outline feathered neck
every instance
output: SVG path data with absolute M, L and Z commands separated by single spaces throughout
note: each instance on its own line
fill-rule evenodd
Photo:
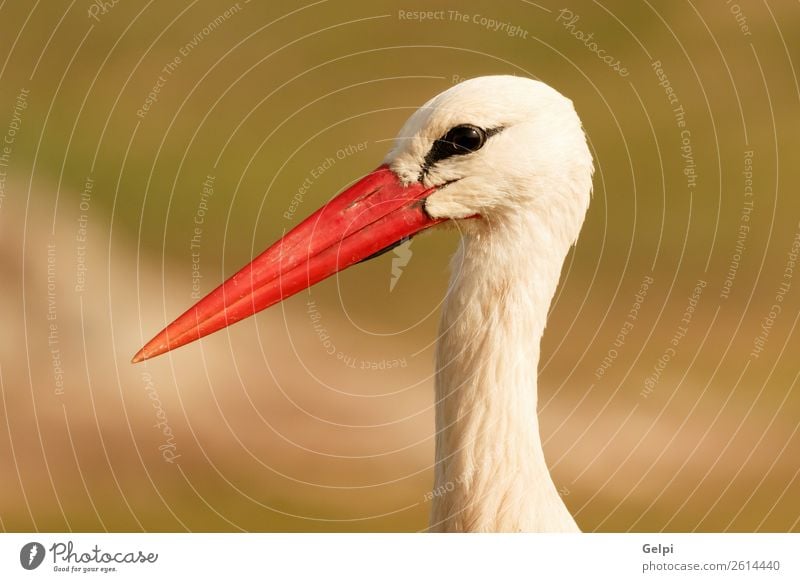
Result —
M 436 403 L 436 462 L 431 531 L 577 531 L 577 526 L 558 495 L 546 465 L 539 432 L 537 413 L 537 373 L 541 338 L 544 331 L 548 309 L 557 286 L 563 261 L 572 241 L 551 232 L 537 224 L 537 215 L 518 216 L 493 229 L 491 224 L 479 224 L 466 233 L 452 264 L 452 273 L 447 300 L 444 305 L 437 348 Z

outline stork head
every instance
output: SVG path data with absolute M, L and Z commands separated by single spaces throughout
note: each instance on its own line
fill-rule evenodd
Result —
M 483 218 L 463 225 L 467 233 L 474 228 L 502 228 L 505 221 L 515 220 L 522 214 L 534 213 L 543 218 L 542 223 L 561 230 L 572 241 L 576 239 L 588 205 L 591 188 L 592 160 L 580 122 L 571 101 L 546 84 L 531 79 L 511 76 L 486 76 L 465 81 L 434 97 L 411 116 L 397 136 L 394 147 L 384 160 L 405 184 L 420 182 L 433 190 L 425 201 L 425 210 L 431 217 L 448 219 Z
M 425 229 L 449 220 L 458 220 L 467 234 L 485 229 L 502 229 L 524 217 L 568 245 L 576 239 L 588 205 L 591 188 L 592 161 L 581 125 L 571 102 L 546 84 L 531 79 L 509 76 L 488 76 L 465 81 L 436 96 L 414 113 L 404 125 L 383 165 L 334 198 L 164 329 L 134 356 L 134 362 L 153 357 L 207 335 L 278 302 L 351 265 L 372 258 Z

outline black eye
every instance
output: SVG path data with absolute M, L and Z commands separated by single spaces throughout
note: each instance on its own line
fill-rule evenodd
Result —
M 436 141 L 441 143 L 441 147 L 450 151 L 449 155 L 464 155 L 478 150 L 484 145 L 486 138 L 486 134 L 483 129 L 470 125 L 461 125 L 450 129 L 444 137 Z
M 470 124 L 463 124 L 451 128 L 445 135 L 434 141 L 433 145 L 426 155 L 418 179 L 422 181 L 431 168 L 439 161 L 455 156 L 469 154 L 482 148 L 489 137 L 503 130 L 502 126 L 497 127 L 486 130 Z

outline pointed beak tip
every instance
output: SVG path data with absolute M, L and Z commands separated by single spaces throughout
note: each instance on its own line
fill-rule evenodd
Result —
M 131 364 L 136 364 L 153 358 L 169 350 L 164 348 L 163 344 L 159 345 L 153 340 L 157 339 L 155 338 L 146 344 L 135 354 L 131 360 Z

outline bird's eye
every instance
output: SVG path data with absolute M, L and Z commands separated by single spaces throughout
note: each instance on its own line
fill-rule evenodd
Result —
M 419 176 L 421 182 L 433 166 L 438 162 L 448 158 L 472 153 L 482 148 L 489 137 L 503 130 L 503 125 L 486 130 L 470 124 L 463 124 L 452 128 L 443 136 L 435 140 L 431 148 L 425 156 Z
M 478 127 L 470 125 L 459 125 L 449 130 L 445 136 L 436 141 L 442 145 L 442 150 L 446 151 L 447 155 L 462 155 L 471 153 L 481 148 L 484 144 L 486 140 L 486 132 L 482 129 Z

